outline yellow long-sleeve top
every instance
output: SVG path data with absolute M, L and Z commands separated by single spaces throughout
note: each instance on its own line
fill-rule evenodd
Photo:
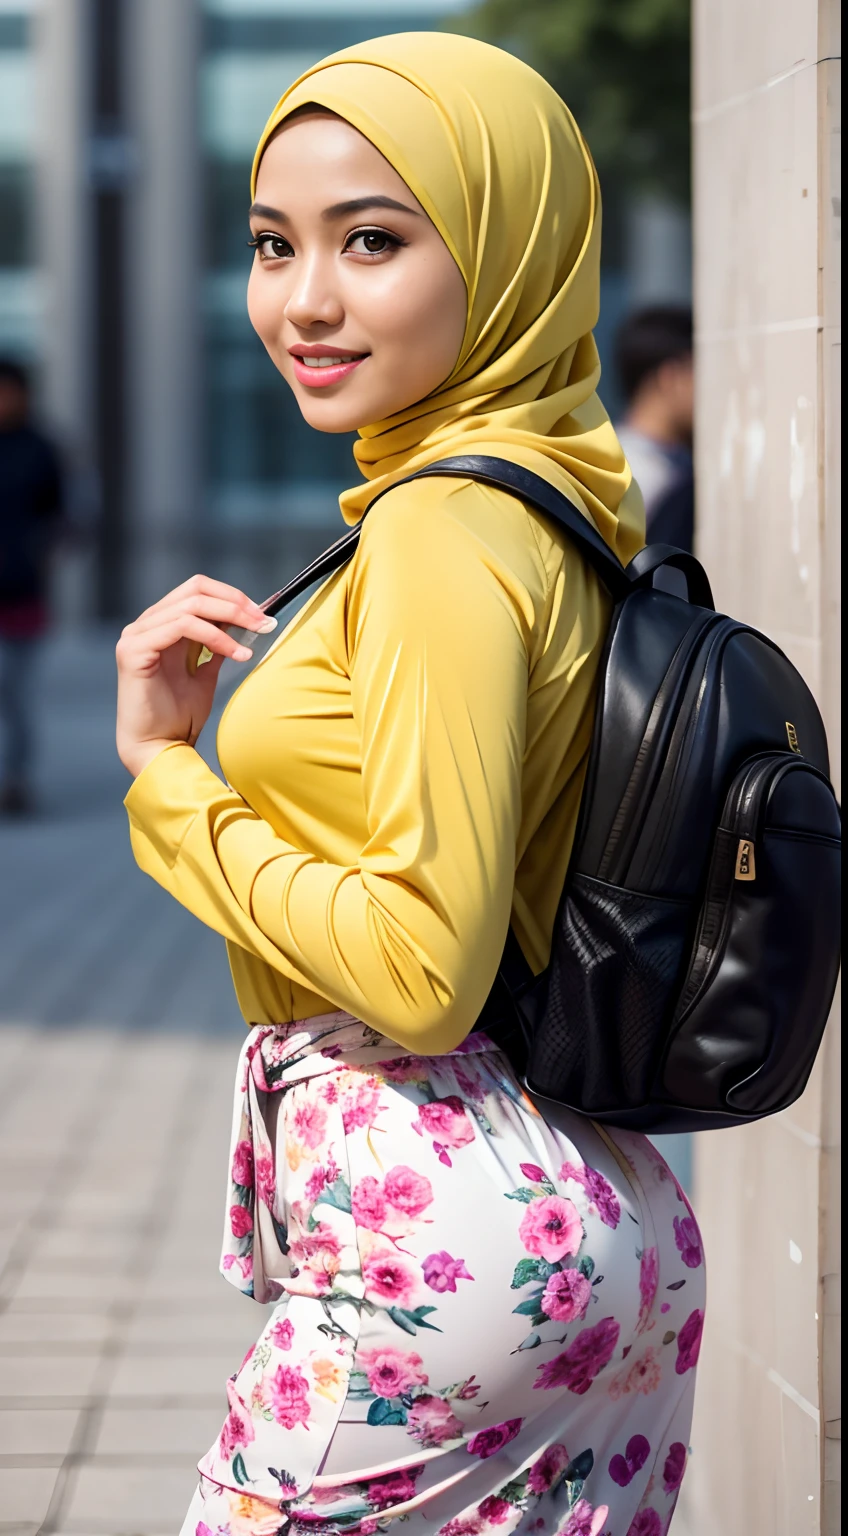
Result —
M 386 494 L 366 519 L 357 555 L 316 593 L 232 697 L 221 720 L 217 745 L 226 785 L 188 744 L 166 747 L 137 777 L 126 799 L 137 864 L 226 940 L 238 1001 L 248 1023 L 284 1022 L 342 1008 L 415 1051 L 438 1053 L 454 1048 L 470 1031 L 494 979 L 510 920 L 534 970 L 544 967 L 573 837 L 591 734 L 596 675 L 610 604 L 598 580 L 563 534 L 512 496 L 476 483 L 431 478 Z

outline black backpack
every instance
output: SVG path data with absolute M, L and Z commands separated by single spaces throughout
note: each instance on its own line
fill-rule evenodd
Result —
M 715 612 L 708 580 L 696 557 L 667 545 L 647 546 L 624 568 L 583 515 L 545 480 L 508 461 L 471 454 L 438 461 L 406 478 L 440 475 L 473 479 L 513 493 L 567 531 L 616 603 L 600 669 L 594 733 L 574 847 L 557 916 L 548 968 L 535 978 L 510 932 L 498 977 L 478 1023 L 504 1045 L 531 1092 L 610 1124 L 660 1133 L 739 1125 L 783 1109 L 799 1096 L 807 1082 L 827 1019 L 839 968 L 841 828 L 839 809 L 829 780 L 826 737 L 817 705 L 796 669 L 771 641 L 746 625 Z M 266 605 L 273 613 L 343 564 L 355 551 L 361 528 L 356 526 Z M 653 578 L 664 567 L 683 573 L 687 597 L 655 588 Z

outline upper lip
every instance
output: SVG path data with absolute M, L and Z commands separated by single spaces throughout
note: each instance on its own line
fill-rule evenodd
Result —
M 339 345 L 335 346 L 326 344 L 307 344 L 297 343 L 288 349 L 290 355 L 294 357 L 351 357 L 360 358 L 368 355 L 367 353 Z

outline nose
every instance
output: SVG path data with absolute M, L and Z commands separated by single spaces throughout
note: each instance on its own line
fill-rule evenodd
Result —
M 332 264 L 327 264 L 317 252 L 313 257 L 302 257 L 294 263 L 293 283 L 284 311 L 286 319 L 299 328 L 308 328 L 317 324 L 337 325 L 344 319 L 344 308 L 332 280 Z

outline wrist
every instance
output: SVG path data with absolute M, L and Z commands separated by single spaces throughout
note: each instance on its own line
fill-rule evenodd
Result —
M 134 779 L 138 777 L 145 767 L 166 749 L 177 744 L 184 745 L 189 743 L 165 738 L 127 744 L 118 743 L 118 754 L 123 764 Z

